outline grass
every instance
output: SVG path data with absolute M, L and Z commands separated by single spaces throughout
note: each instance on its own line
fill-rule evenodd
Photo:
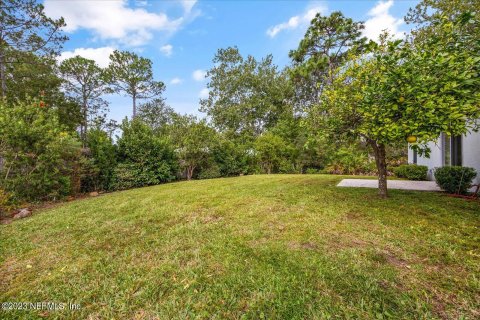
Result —
M 335 188 L 341 177 L 320 175 L 263 175 L 176 183 L 125 191 L 68 203 L 0 227 L 0 301 L 80 303 L 80 310 L 16 310 L 0 311 L 2 319 L 54 318 L 87 319 L 361 319 L 375 318 L 410 319 L 479 319 L 480 312 L 480 203 L 445 196 L 441 194 L 403 191 L 391 191 L 389 199 L 379 200 L 374 189 Z

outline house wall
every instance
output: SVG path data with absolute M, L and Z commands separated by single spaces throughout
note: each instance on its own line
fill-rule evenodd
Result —
M 471 167 L 475 168 L 477 172 L 477 176 L 473 183 L 480 183 L 480 132 L 474 132 L 462 137 L 462 166 Z M 428 179 L 434 180 L 433 172 L 434 168 L 443 166 L 443 148 L 440 138 L 436 142 L 432 142 L 428 144 L 431 150 L 430 158 L 417 156 L 417 165 L 425 165 L 429 168 L 428 175 Z M 413 164 L 413 152 L 410 148 L 408 151 L 408 162 Z
M 480 183 L 480 132 L 476 132 L 478 133 L 473 133 L 463 137 L 462 146 L 462 156 L 463 166 L 475 168 L 477 172 L 477 176 L 474 183 Z
M 417 156 L 417 165 L 426 165 L 429 169 L 426 177 L 430 180 L 434 180 L 433 172 L 434 168 L 443 166 L 443 155 L 441 143 L 440 138 L 435 142 L 431 142 L 427 144 L 431 150 L 429 158 Z M 413 150 L 409 149 L 408 152 L 408 162 L 413 164 Z

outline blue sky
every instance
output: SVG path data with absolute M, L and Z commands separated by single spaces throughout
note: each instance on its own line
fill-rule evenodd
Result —
M 284 0 L 254 1 L 230 0 L 204 1 L 186 0 L 144 1 L 44 0 L 46 13 L 52 17 L 63 16 L 67 24 L 66 31 L 70 39 L 65 45 L 60 60 L 78 54 L 96 61 L 102 67 L 108 63 L 108 55 L 115 49 L 133 51 L 152 60 L 155 78 L 166 83 L 166 102 L 179 113 L 192 113 L 202 116 L 198 110 L 200 97 L 208 93 L 203 73 L 212 66 L 212 58 L 218 49 L 236 45 L 244 56 L 250 54 L 258 58 L 273 54 L 275 63 L 282 67 L 290 63 L 288 56 L 289 50 L 296 48 L 314 14 L 320 12 L 325 15 L 340 9 L 346 16 L 366 22 L 365 36 L 375 39 L 383 29 L 387 29 L 398 38 L 410 29 L 403 21 L 403 15 L 419 1 L 394 0 L 372 1 L 363 0 L 351 1 L 294 1 Z M 118 121 L 132 114 L 131 99 L 119 96 L 109 96 L 110 106 L 110 118 Z

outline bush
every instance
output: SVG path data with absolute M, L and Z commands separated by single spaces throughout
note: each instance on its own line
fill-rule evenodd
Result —
M 116 190 L 153 185 L 174 180 L 178 167 L 178 163 L 173 148 L 169 142 L 154 135 L 152 129 L 139 120 L 135 119 L 131 121 L 125 120 L 121 127 L 123 133 L 122 137 L 118 140 L 118 165 L 114 173 L 113 186 Z
M 116 150 L 111 138 L 109 137 L 107 133 L 99 129 L 88 130 L 86 142 L 86 153 L 82 167 L 82 171 L 81 188 L 83 192 L 86 192 L 111 189 L 114 172 L 116 165 Z
M 317 174 L 321 173 L 321 170 L 316 168 L 307 168 L 305 171 L 306 174 Z
M 372 174 L 376 171 L 375 164 L 369 157 L 367 152 L 358 148 L 357 146 L 350 146 L 346 147 L 341 147 L 333 153 L 330 160 L 327 165 L 322 172 L 330 174 L 353 175 L 365 175 Z
M 2 147 L 0 151 L 0 156 L 3 160 L 3 165 L 1 169 L 0 184 L 4 190 L 11 194 L 14 201 L 28 201 L 53 200 L 61 198 L 74 192 L 73 183 L 74 168 L 78 167 L 78 160 L 80 156 L 81 149 L 79 141 L 59 123 L 56 110 L 52 107 L 42 107 L 37 100 L 19 103 L 13 105 L 8 105 L 4 102 L 0 102 L 0 143 Z
M 437 183 L 439 187 L 449 193 L 456 194 L 466 194 L 471 186 L 473 179 L 477 176 L 476 172 L 474 168 L 457 166 L 448 166 L 444 167 L 436 168 L 434 175 Z
M 214 162 L 218 165 L 220 172 L 222 176 L 237 176 L 241 174 L 245 174 L 251 170 L 251 164 L 254 160 L 252 156 L 248 154 L 246 146 L 226 139 L 222 139 L 216 144 L 213 149 L 213 158 Z
M 427 180 L 427 176 L 428 168 L 427 166 L 412 164 L 407 164 L 403 165 L 398 166 L 400 167 L 393 168 L 393 171 L 396 176 L 400 178 L 405 178 L 411 180 Z
M 293 150 L 292 146 L 280 136 L 276 135 L 271 132 L 267 132 L 256 139 L 255 144 L 255 149 L 258 160 L 265 173 L 269 174 L 272 173 L 289 173 L 293 171 L 293 161 L 291 161 Z
M 115 169 L 114 173 L 113 188 L 116 190 L 121 190 L 159 184 L 165 182 L 171 181 L 175 178 L 171 174 L 171 169 L 169 165 L 163 162 L 159 162 L 157 167 L 147 167 L 137 163 L 120 163 Z
M 12 199 L 11 194 L 0 188 L 0 217 L 5 214 L 7 214 L 12 210 L 16 207 L 12 204 Z
M 198 179 L 209 179 L 218 178 L 222 176 L 220 169 L 217 165 L 213 165 L 209 167 L 200 171 L 200 172 L 198 175 Z

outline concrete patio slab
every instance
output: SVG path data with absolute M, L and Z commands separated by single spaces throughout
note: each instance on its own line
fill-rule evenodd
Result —
M 414 190 L 421 191 L 441 191 L 441 190 L 434 181 L 419 181 L 397 180 L 388 180 L 387 185 L 388 190 L 389 189 Z M 378 180 L 374 179 L 344 179 L 336 186 L 341 187 L 355 187 L 374 188 L 378 188 Z

